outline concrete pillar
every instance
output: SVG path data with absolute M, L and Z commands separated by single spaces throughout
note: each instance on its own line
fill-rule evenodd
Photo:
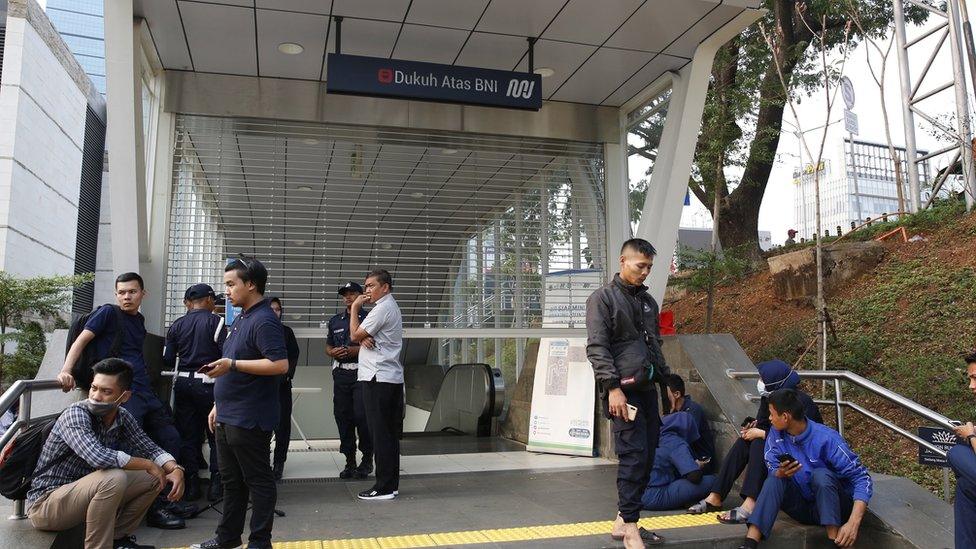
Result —
M 636 236 L 650 241 L 657 249 L 658 255 L 646 284 L 652 296 L 661 304 L 669 276 L 671 260 L 675 251 L 681 215 L 699 132 L 713 59 L 719 48 L 743 28 L 757 19 L 761 14 L 754 10 L 746 10 L 731 22 L 700 44 L 690 64 L 673 74 L 671 97 L 666 120 L 639 227 Z
M 147 251 L 147 244 L 144 157 L 142 150 L 142 121 L 139 72 L 137 68 L 141 62 L 136 55 L 140 48 L 138 27 L 133 14 L 133 0 L 113 0 L 105 3 L 104 16 L 107 112 L 108 124 L 106 138 L 109 162 L 108 183 L 110 194 L 112 264 L 114 272 L 139 271 L 141 259 Z
M 607 245 L 606 270 L 610 276 L 618 270 L 619 250 L 622 244 L 631 237 L 631 232 L 629 208 L 629 184 L 627 168 L 626 127 L 621 130 L 621 138 L 620 143 L 607 143 L 604 148 L 606 181 L 606 207 L 605 212 Z

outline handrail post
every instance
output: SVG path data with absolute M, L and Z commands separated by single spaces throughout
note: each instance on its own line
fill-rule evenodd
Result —
M 31 417 L 32 390 L 29 388 L 21 394 L 18 414 L 18 418 L 24 422 L 24 428 L 28 427 Z M 15 500 L 14 505 L 13 514 L 8 518 L 12 520 L 21 520 L 27 518 L 24 500 Z
M 838 432 L 843 438 L 844 434 L 843 409 L 842 404 L 842 397 L 841 380 L 835 377 L 834 382 L 835 404 L 837 428 Z

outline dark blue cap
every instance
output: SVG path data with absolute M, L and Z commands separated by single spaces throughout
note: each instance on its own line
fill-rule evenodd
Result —
M 208 284 L 200 283 L 192 286 L 187 289 L 184 295 L 184 300 L 194 300 L 206 297 L 212 297 L 216 298 L 216 295 L 212 287 Z
M 362 294 L 364 291 L 361 285 L 355 282 L 350 281 L 341 286 L 338 290 L 338 294 L 343 295 L 347 292 L 354 292 Z

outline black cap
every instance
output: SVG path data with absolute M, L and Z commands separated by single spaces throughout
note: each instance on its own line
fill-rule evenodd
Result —
M 212 297 L 216 298 L 216 294 L 211 286 L 207 284 L 200 283 L 192 286 L 187 289 L 184 295 L 184 300 L 194 300 L 206 297 Z
M 361 285 L 355 282 L 349 281 L 338 289 L 338 295 L 344 295 L 345 293 L 350 291 L 362 294 L 364 291 Z

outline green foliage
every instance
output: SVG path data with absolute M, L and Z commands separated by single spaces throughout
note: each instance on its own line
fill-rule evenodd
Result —
M 778 337 L 775 341 L 763 348 L 753 357 L 756 363 L 776 359 L 780 359 L 791 364 L 795 362 L 808 344 L 809 335 L 812 331 L 812 327 L 790 326 L 778 331 Z
M 65 276 L 38 277 L 21 279 L 0 270 L 0 382 L 19 379 L 31 371 L 35 372 L 43 355 L 44 340 L 41 322 L 54 322 L 66 310 L 70 296 L 69 290 L 95 280 L 92 274 Z M 17 343 L 17 352 L 8 356 L 6 344 L 9 340 Z
M 744 256 L 742 249 L 729 249 L 716 254 L 709 250 L 700 250 L 682 246 L 679 250 L 679 269 L 686 271 L 682 276 L 674 278 L 672 283 L 677 287 L 686 288 L 692 291 L 707 291 L 710 286 L 724 286 L 743 279 L 753 271 L 753 265 L 750 259 Z

